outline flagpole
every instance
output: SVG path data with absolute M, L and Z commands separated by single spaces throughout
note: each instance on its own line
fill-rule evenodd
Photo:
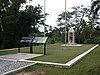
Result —
M 46 33 L 45 32 L 45 27 L 46 15 L 46 0 L 44 0 L 44 38 Z
M 67 40 L 66 35 L 67 37 L 66 32 L 66 0 L 65 1 L 65 47 L 66 45 L 66 40 L 67 42 L 66 38 Z

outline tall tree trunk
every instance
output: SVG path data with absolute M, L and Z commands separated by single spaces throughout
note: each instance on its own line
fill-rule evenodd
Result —
M 1 31 L 5 31 L 3 29 L 2 23 L 1 26 Z
M 1 31 L 4 31 L 1 19 L 0 17 L 0 21 Z

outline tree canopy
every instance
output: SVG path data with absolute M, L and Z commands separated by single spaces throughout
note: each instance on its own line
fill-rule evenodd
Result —
M 91 9 L 91 13 L 93 16 L 93 18 L 97 18 L 95 17 L 97 16 L 100 9 L 100 0 L 92 0 Z
M 17 47 L 19 42 L 21 38 L 21 37 L 26 36 L 30 36 L 28 35 L 32 34 L 35 35 L 33 34 L 39 33 L 39 29 L 38 31 L 39 26 L 43 23 L 42 18 L 44 18 L 43 14 L 42 13 L 42 7 L 40 5 L 34 6 L 28 5 L 30 6 L 26 6 L 25 10 L 20 10 L 21 4 L 26 2 L 24 1 L 26 0 L 2 0 L 0 3 L 0 13 L 3 13 L 1 14 L 0 15 L 0 23 L 1 27 L 0 30 L 1 28 L 0 33 L 0 48 L 6 48 Z M 2 6 L 3 4 L 4 6 L 4 7 Z

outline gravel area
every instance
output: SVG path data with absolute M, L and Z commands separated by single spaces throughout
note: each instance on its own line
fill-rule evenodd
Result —
M 12 70 L 13 70 L 23 67 L 27 66 L 31 64 L 32 64 L 32 63 L 20 61 L 12 61 L 4 60 L 0 60 L 0 75 L 2 75 Z

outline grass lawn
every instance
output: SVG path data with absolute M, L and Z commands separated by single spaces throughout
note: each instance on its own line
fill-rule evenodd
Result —
M 13 54 L 17 53 L 18 51 L 17 50 L 13 50 L 9 51 L 3 50 L 5 51 L 0 51 L 0 57 L 2 55 Z
M 94 50 L 88 55 L 85 57 L 83 58 L 85 59 L 83 59 L 71 68 L 70 69 L 64 68 L 60 68 L 52 66 L 42 65 L 35 65 L 27 68 L 22 71 L 23 73 L 27 73 L 31 72 L 33 73 L 29 75 L 100 75 L 100 46 L 98 47 Z M 87 44 L 86 48 L 88 46 Z M 69 49 L 71 49 L 70 47 Z M 49 54 L 48 52 L 47 54 Z
M 87 45 L 83 44 L 82 46 L 78 47 L 70 47 L 66 46 L 66 47 L 61 46 L 61 44 L 50 44 L 46 46 L 48 47 L 47 48 L 46 53 L 47 51 L 46 55 L 36 58 L 32 59 L 29 60 L 43 61 L 49 62 L 64 63 L 65 63 L 77 56 L 87 50 L 93 46 L 95 45 L 91 44 L 85 44 Z M 43 53 L 43 46 L 34 46 L 33 48 L 33 52 L 36 53 Z M 17 50 L 13 50 L 15 51 L 0 51 L 0 55 L 11 54 L 17 53 Z M 21 52 L 24 53 L 29 53 L 29 47 L 28 47 L 21 49 Z
M 89 45 L 83 45 L 79 47 L 62 47 L 61 44 L 53 44 L 51 45 L 47 45 L 47 54 L 41 57 L 35 58 L 30 60 L 42 61 L 51 62 L 61 63 L 65 63 L 70 60 L 82 53 L 87 50 L 93 46 L 95 46 L 93 44 Z M 34 47 L 34 53 L 38 53 L 40 52 L 43 53 L 40 51 L 43 51 L 42 47 L 38 46 L 36 47 Z

